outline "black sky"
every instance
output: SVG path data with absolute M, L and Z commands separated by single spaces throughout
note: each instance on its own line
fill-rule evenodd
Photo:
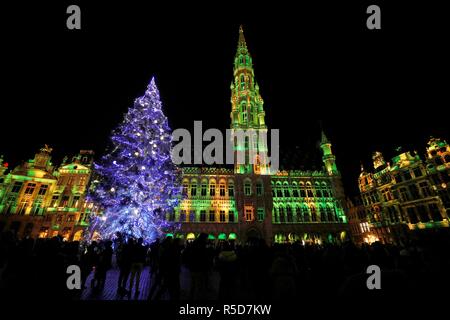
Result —
M 55 149 L 55 163 L 66 153 L 73 154 L 78 150 L 92 148 L 100 155 L 107 143 L 109 134 L 136 97 L 142 94 L 152 75 L 156 77 L 171 128 L 192 128 L 194 120 L 202 120 L 205 128 L 228 128 L 233 57 L 236 49 L 239 24 L 243 24 L 248 46 L 253 57 L 255 72 L 265 104 L 266 120 L 270 128 L 280 128 L 282 150 L 291 150 L 297 147 L 303 154 L 317 152 L 316 143 L 320 136 L 318 120 L 323 120 L 323 126 L 332 142 L 348 193 L 355 193 L 360 162 L 369 163 L 373 150 L 385 151 L 387 158 L 394 156 L 393 149 L 400 146 L 424 153 L 427 139 L 431 135 L 450 139 L 448 114 L 449 70 L 448 27 L 445 22 L 445 11 L 437 6 L 400 2 L 395 5 L 377 1 L 382 9 L 382 31 L 368 31 L 365 26 L 367 3 L 321 2 L 290 4 L 279 2 L 265 5 L 247 2 L 225 2 L 212 5 L 167 3 L 163 6 L 129 1 L 120 3 L 72 1 L 49 3 L 8 5 L 4 12 L 5 25 L 2 49 L 3 55 L 0 141 L 0 152 L 12 166 L 31 157 L 45 142 Z M 82 31 L 70 31 L 65 28 L 66 8 L 70 4 L 79 4 L 82 10 Z

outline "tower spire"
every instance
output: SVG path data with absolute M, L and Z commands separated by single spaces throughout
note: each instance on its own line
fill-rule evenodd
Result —
M 256 83 L 251 56 L 248 50 L 244 34 L 242 24 L 239 29 L 239 34 L 237 50 L 234 60 L 233 77 L 233 81 L 230 87 L 231 91 L 231 102 L 232 106 L 231 115 L 231 129 L 235 132 L 234 130 L 253 130 L 254 136 L 235 142 L 235 151 L 239 150 L 245 153 L 245 159 L 253 158 L 253 163 L 246 162 L 245 164 L 235 163 L 235 173 L 247 173 L 268 174 L 269 168 L 267 164 L 260 158 L 250 153 L 250 145 L 256 153 L 267 154 L 267 143 L 262 139 L 258 140 L 258 134 L 267 134 L 267 127 L 265 123 L 265 114 L 263 106 L 264 103 Z M 249 144 L 249 140 L 254 143 Z
M 247 47 L 244 34 L 243 27 L 244 26 L 240 25 L 239 30 L 239 34 L 238 49 L 244 48 L 243 49 L 247 50 Z

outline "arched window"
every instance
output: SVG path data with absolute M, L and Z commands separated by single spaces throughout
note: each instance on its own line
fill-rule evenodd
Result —
M 285 197 L 290 197 L 289 187 L 288 182 L 286 182 L 283 184 L 284 196 Z
M 252 193 L 251 188 L 252 190 L 251 181 L 247 180 L 244 183 L 244 192 L 246 196 L 250 196 Z
M 275 223 L 279 223 L 279 208 L 275 206 L 274 205 L 272 214 L 273 218 L 273 222 Z
M 188 181 L 184 181 L 183 183 L 182 190 L 182 194 L 185 196 L 189 195 L 188 194 Z
M 276 195 L 277 197 L 281 197 L 283 196 L 282 191 L 282 189 L 281 182 L 277 182 L 276 185 Z
M 240 84 L 241 90 L 244 90 L 245 88 L 245 78 L 243 74 L 240 76 Z
M 213 181 L 210 181 L 209 190 L 209 195 L 213 197 L 215 196 L 215 192 L 216 186 L 215 181 L 211 180 Z
M 292 209 L 290 205 L 287 205 L 286 208 L 286 213 L 287 221 L 288 223 L 292 223 L 293 221 L 293 216 Z
M 296 213 L 297 222 L 302 222 L 304 221 L 303 216 L 303 214 L 301 206 L 297 206 L 295 209 Z
M 324 207 L 323 206 L 319 206 L 320 215 L 320 219 L 322 222 L 327 221 L 326 211 Z
M 197 195 L 197 182 L 196 180 L 192 180 L 191 182 L 190 191 L 191 196 L 194 197 Z
M 312 222 L 317 222 L 317 218 L 316 207 L 313 205 L 312 204 L 310 208 L 311 214 L 311 218 Z
M 220 197 L 225 197 L 225 183 L 223 182 L 221 182 L 219 186 L 219 193 Z
M 285 209 L 284 207 L 280 207 L 279 210 L 279 222 L 281 223 L 285 223 Z
M 292 194 L 293 192 L 292 196 L 295 197 L 299 197 L 298 186 L 296 182 L 293 182 L 292 187 Z
M 313 198 L 314 196 L 313 189 L 312 191 L 312 186 L 310 182 L 307 182 L 306 185 L 306 196 L 310 198 Z
M 303 221 L 305 222 L 309 222 L 311 221 L 310 217 L 309 208 L 305 205 L 304 204 L 301 208 L 302 215 L 303 217 Z
M 203 196 L 203 197 L 207 195 L 207 182 L 205 179 L 203 182 L 202 180 L 201 189 L 201 196 Z
M 305 186 L 303 182 L 301 182 L 299 183 L 300 193 L 300 197 L 305 198 L 306 196 L 306 191 Z
M 334 207 L 331 205 L 329 205 L 325 208 L 327 209 L 327 213 L 328 221 L 336 221 L 335 213 L 334 211 Z
M 234 197 L 234 184 L 233 180 L 229 180 L 228 183 L 228 196 L 230 197 Z
M 258 181 L 256 185 L 256 193 L 258 196 L 262 196 L 263 194 L 263 185 L 261 181 Z
M 322 192 L 321 187 L 319 182 L 315 182 L 315 191 L 316 197 L 322 197 Z

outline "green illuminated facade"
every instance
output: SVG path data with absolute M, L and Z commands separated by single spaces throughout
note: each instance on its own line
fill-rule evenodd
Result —
M 306 243 L 339 242 L 345 238 L 348 226 L 343 206 L 345 197 L 339 172 L 337 168 L 331 144 L 323 132 L 320 143 L 323 158 L 323 169 L 319 171 L 302 171 L 296 170 L 272 172 L 270 167 L 262 159 L 254 158 L 252 164 L 248 159 L 255 154 L 249 151 L 251 143 L 254 151 L 267 152 L 267 142 L 257 138 L 259 132 L 268 132 L 265 120 L 264 103 L 255 76 L 252 59 L 241 26 L 239 33 L 237 51 L 234 59 L 233 78 L 231 85 L 231 127 L 233 131 L 238 129 L 251 130 L 253 134 L 241 140 L 234 139 L 235 161 L 234 169 L 216 168 L 212 167 L 204 168 L 195 167 L 183 168 L 183 191 L 186 197 L 174 212 L 168 215 L 168 219 L 182 222 L 182 227 L 177 237 L 192 239 L 202 232 L 209 234 L 210 239 L 236 239 L 243 242 L 253 237 L 265 239 L 268 243 L 300 241 Z M 244 164 L 236 163 L 237 151 L 243 151 L 245 158 Z

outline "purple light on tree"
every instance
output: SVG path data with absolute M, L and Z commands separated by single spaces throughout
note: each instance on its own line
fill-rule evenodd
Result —
M 103 215 L 91 218 L 90 237 L 96 232 L 102 239 L 110 239 L 117 236 L 143 238 L 148 242 L 168 232 L 172 232 L 177 229 L 178 225 L 166 219 L 166 215 L 172 212 L 180 199 L 181 195 L 180 183 L 181 175 L 180 169 L 173 164 L 171 157 L 172 138 L 167 119 L 163 113 L 159 93 L 153 77 L 144 95 L 136 99 L 133 106 L 129 109 L 122 122 L 113 132 L 111 137 L 112 145 L 110 150 L 95 166 L 96 178 L 91 186 L 90 198 L 103 209 Z

